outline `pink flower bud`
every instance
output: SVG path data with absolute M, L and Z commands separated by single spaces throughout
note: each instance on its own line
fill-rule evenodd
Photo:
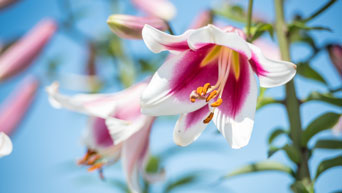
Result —
M 165 20 L 169 20 L 173 18 L 174 17 L 176 13 L 176 9 L 174 5 L 170 2 L 167 0 L 132 0 L 132 3 L 140 10 L 153 17 L 157 17 Z
M 12 133 L 16 127 L 17 127 L 27 111 L 33 100 L 38 87 L 38 80 L 32 77 L 28 77 L 23 80 L 21 84 L 12 95 L 7 98 L 7 99 L 2 105 L 0 109 L 0 132 L 4 132 L 8 135 Z
M 22 38 L 17 42 L 5 51 L 0 57 L 0 81 L 5 80 L 13 76 L 22 71 L 30 65 L 39 54 L 56 30 L 56 23 L 52 20 L 44 20 L 39 22 L 35 27 Z
M 112 31 L 120 37 L 122 38 L 133 39 L 142 39 L 142 30 L 145 24 L 148 24 L 160 30 L 165 30 L 168 28 L 166 23 L 162 20 L 157 18 L 143 17 L 139 17 L 128 15 L 124 15 L 114 14 L 116 15 L 112 15 L 108 18 L 107 23 Z
M 341 45 L 333 44 L 327 46 L 329 55 L 332 63 L 333 63 L 336 69 L 341 77 L 342 79 L 342 47 Z

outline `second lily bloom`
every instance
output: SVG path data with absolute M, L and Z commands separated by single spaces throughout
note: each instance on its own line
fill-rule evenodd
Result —
M 257 83 L 254 75 L 259 76 L 260 86 L 268 88 L 283 85 L 292 79 L 296 72 L 296 66 L 290 62 L 273 60 L 266 58 L 258 47 L 245 41 L 243 31 L 230 27 L 221 29 L 211 25 L 195 30 L 189 30 L 178 36 L 169 35 L 150 26 L 145 24 L 142 35 L 146 45 L 152 52 L 156 53 L 167 50 L 173 53 L 157 71 L 142 95 L 142 113 L 155 116 L 181 114 L 174 130 L 174 140 L 178 145 L 185 146 L 197 139 L 212 119 L 219 130 L 233 148 L 240 148 L 248 144 L 253 128 L 257 96 Z

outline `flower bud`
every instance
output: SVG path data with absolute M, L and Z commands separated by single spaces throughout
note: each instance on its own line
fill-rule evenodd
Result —
M 148 16 L 160 18 L 168 21 L 174 17 L 176 13 L 176 9 L 174 5 L 170 2 L 167 0 L 132 0 L 132 3 L 140 10 L 148 14 Z
M 334 65 L 336 69 L 341 77 L 342 79 L 342 47 L 341 45 L 333 44 L 327 46 L 328 51 L 331 61 Z
M 56 30 L 56 23 L 52 20 L 44 20 L 39 22 L 35 27 L 22 38 L 8 48 L 4 52 L 0 57 L 0 81 L 5 80 L 17 74 L 27 68 L 37 57 L 49 40 Z
M 108 18 L 107 23 L 112 31 L 112 32 L 116 34 L 120 37 L 122 38 L 133 39 L 142 39 L 142 30 L 145 24 L 148 24 L 160 30 L 165 30 L 168 28 L 166 23 L 162 20 L 157 18 L 143 17 L 138 17 L 129 15 L 125 15 L 115 14 L 116 15 L 112 15 Z

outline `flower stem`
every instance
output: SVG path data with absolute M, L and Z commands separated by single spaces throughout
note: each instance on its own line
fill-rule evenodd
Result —
M 175 35 L 173 30 L 169 22 L 167 21 L 165 21 L 167 25 L 169 33 L 172 35 Z
M 247 38 L 250 39 L 251 33 L 252 16 L 253 4 L 253 0 L 249 0 L 248 8 L 247 17 Z
M 338 1 L 336 0 L 331 0 L 322 7 L 310 16 L 304 20 L 302 21 L 307 22 L 313 19 L 319 15 L 327 9 L 336 2 Z
M 293 80 L 286 84 L 286 98 L 285 100 L 286 104 L 286 108 L 290 124 L 290 136 L 294 146 L 301 152 L 301 161 L 298 165 L 297 172 L 297 177 L 296 175 L 297 180 L 305 180 L 311 182 L 310 176 L 310 172 L 308 166 L 308 150 L 305 146 L 304 149 L 301 145 L 302 127 L 301 123 L 300 108 L 299 102 L 296 95 L 295 85 Z M 275 0 L 276 22 L 276 31 L 282 59 L 287 61 L 291 61 L 289 46 L 288 32 L 288 28 L 286 22 L 285 22 L 283 6 L 283 0 Z

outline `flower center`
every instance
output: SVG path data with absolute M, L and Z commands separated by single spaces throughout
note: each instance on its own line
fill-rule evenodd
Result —
M 192 91 L 190 95 L 190 100 L 193 104 L 197 100 L 206 100 L 207 103 L 211 101 L 217 97 L 216 101 L 210 104 L 211 109 L 211 113 L 203 120 L 203 123 L 208 124 L 212 120 L 214 113 L 215 108 L 219 107 L 223 102 L 222 96 L 224 88 L 228 79 L 231 69 L 236 79 L 239 79 L 240 74 L 239 57 L 239 53 L 229 48 L 222 46 L 214 46 L 212 49 L 202 61 L 200 66 L 205 66 L 213 60 L 218 58 L 218 77 L 217 81 L 214 86 L 209 83 L 205 83 L 203 86 L 199 86 L 197 89 Z
M 101 161 L 102 157 L 99 153 L 93 150 L 89 149 L 88 149 L 86 153 L 83 158 L 78 161 L 78 164 L 81 165 L 86 165 L 91 167 L 87 169 L 89 172 L 97 170 L 101 170 L 103 165 L 105 164 L 105 163 Z

